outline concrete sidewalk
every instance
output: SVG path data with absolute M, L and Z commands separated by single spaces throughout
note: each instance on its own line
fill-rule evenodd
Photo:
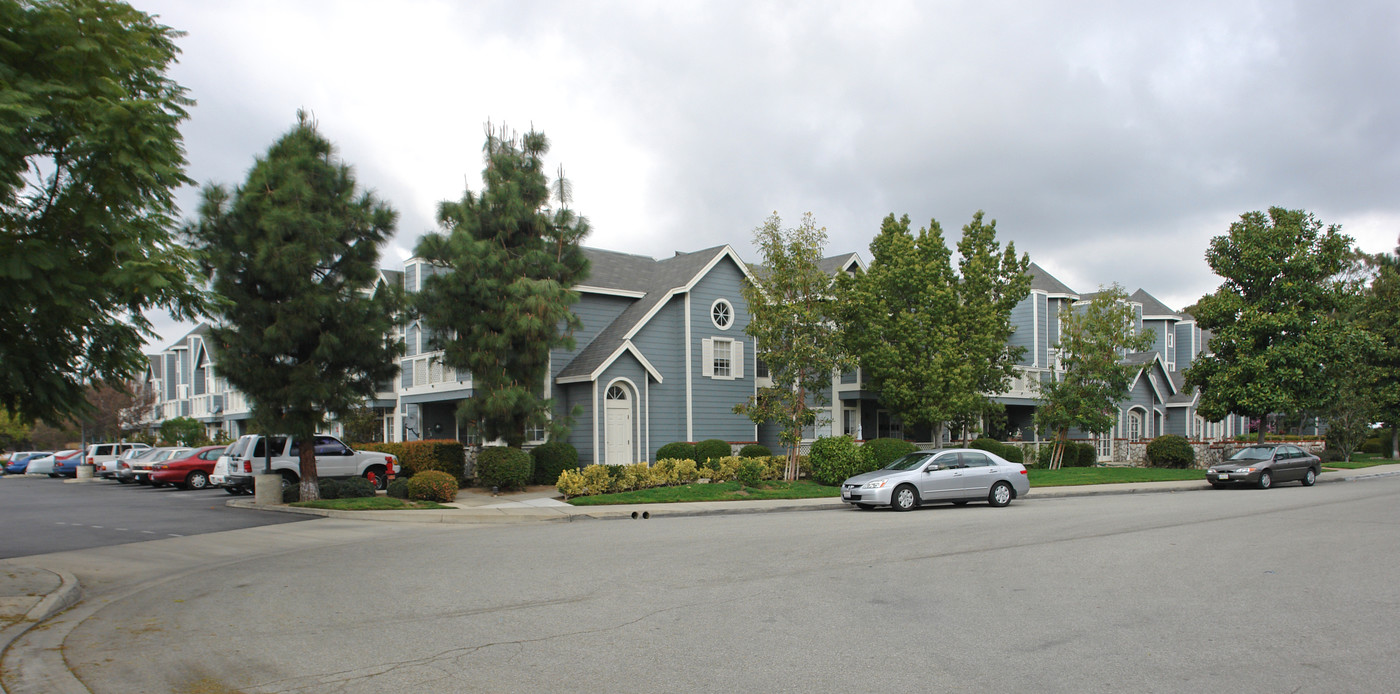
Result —
M 226 503 L 231 507 L 267 510 L 335 518 L 372 521 L 474 524 L 626 519 L 849 509 L 853 507 L 835 498 L 667 503 L 593 506 L 576 506 L 565 503 L 553 487 L 532 487 L 525 491 L 506 493 L 495 496 L 477 489 L 462 489 L 449 510 L 387 511 L 346 511 L 300 508 L 281 505 L 256 506 L 251 499 L 233 499 Z M 1202 480 L 1174 482 L 1156 482 L 1032 488 L 1024 499 L 1030 500 L 1120 494 L 1163 493 L 1209 490 L 1210 486 Z M 1353 470 L 1327 470 L 1318 479 L 1319 484 L 1400 474 L 1400 463 Z

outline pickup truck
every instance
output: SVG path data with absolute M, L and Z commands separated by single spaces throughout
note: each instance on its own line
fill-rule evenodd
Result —
M 298 484 L 300 480 L 300 442 L 288 436 L 245 435 L 236 440 L 220 457 L 210 478 L 211 483 L 222 485 L 229 494 L 252 493 L 254 476 L 264 472 L 265 460 L 270 447 L 271 472 L 282 475 L 284 486 Z M 313 439 L 318 477 L 332 478 L 365 477 L 378 489 L 385 489 L 392 478 L 400 472 L 400 465 L 396 457 L 390 454 L 370 451 L 357 452 L 332 435 L 316 435 Z

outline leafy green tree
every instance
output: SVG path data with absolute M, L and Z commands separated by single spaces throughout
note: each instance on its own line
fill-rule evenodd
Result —
M 1203 354 L 1186 370 L 1187 384 L 1200 388 L 1200 413 L 1209 420 L 1219 420 L 1230 414 L 1261 418 L 1277 412 L 1325 411 L 1336 391 L 1322 365 L 1343 361 L 1359 327 L 1343 317 L 1345 285 L 1339 278 L 1350 253 L 1351 241 L 1335 224 L 1325 228 L 1309 212 L 1272 207 L 1267 214 L 1255 211 L 1243 214 L 1226 235 L 1214 237 L 1205 256 L 1222 283 L 1214 293 L 1202 297 L 1194 314 L 1200 327 L 1213 332 L 1208 354 Z M 1264 429 L 1261 425 L 1257 439 L 1263 441 Z
M 887 216 L 870 247 L 873 259 L 868 272 L 855 278 L 841 278 L 839 312 L 846 347 L 878 392 L 882 403 L 909 424 L 930 426 L 938 443 L 946 423 L 982 415 L 990 410 L 988 395 L 1006 391 L 1023 349 L 1008 346 L 1011 309 L 1029 293 L 1028 257 L 1017 258 L 1012 243 L 1003 252 L 995 239 L 995 222 L 983 224 L 980 210 L 963 230 L 958 274 L 954 271 L 940 225 L 936 220 L 914 234 L 907 217 Z
M 30 425 L 21 420 L 2 407 L 0 407 L 0 450 L 15 449 L 29 441 L 32 429 Z
M 204 427 L 199 421 L 188 417 L 177 417 L 163 421 L 160 427 L 160 438 L 173 444 L 184 446 L 198 446 L 207 445 L 208 439 Z
M 780 439 L 788 448 L 784 480 L 797 479 L 799 446 L 804 428 L 815 423 L 816 407 L 826 404 L 833 371 L 846 364 L 835 316 L 833 276 L 819 269 L 827 237 L 825 229 L 817 227 L 811 213 L 805 214 L 799 227 L 784 229 L 776 212 L 754 231 L 754 241 L 763 256 L 764 273 L 761 286 L 746 281 L 741 291 L 750 311 L 750 321 L 744 331 L 756 340 L 757 347 L 773 381 L 773 386 L 760 389 L 748 402 L 733 407 L 735 413 L 748 415 L 756 424 L 774 420 L 780 424 Z
M 1035 414 L 1037 426 L 1043 431 L 1052 433 L 1055 441 L 1049 467 L 1058 469 L 1062 463 L 1070 429 L 1076 428 L 1096 435 L 1109 431 L 1115 422 L 1118 403 L 1127 395 L 1131 381 L 1139 367 L 1123 361 L 1124 353 L 1144 351 L 1152 346 L 1155 336 L 1150 332 L 1138 333 L 1135 326 L 1135 312 L 1124 289 L 1116 284 L 1099 292 L 1089 301 L 1061 314 L 1060 339 L 1055 346 L 1060 352 L 1061 369 L 1048 380 L 1038 382 L 1040 404 Z
M 337 418 L 343 428 L 345 441 L 349 443 L 366 443 L 380 441 L 383 437 L 383 418 L 374 408 L 359 405 L 349 408 L 346 412 L 338 413 Z
M 178 52 L 173 40 L 181 34 L 123 3 L 96 0 L 0 1 L 0 242 L 0 279 L 6 298 L 0 309 L 0 404 L 24 420 L 62 420 L 84 411 L 87 382 L 123 382 L 142 368 L 144 338 L 155 335 L 143 311 L 166 308 L 179 318 L 192 318 L 203 304 L 191 258 L 172 235 L 176 207 L 172 191 L 190 180 L 183 173 L 185 158 L 178 127 L 191 103 L 185 90 L 164 74 Z
M 552 348 L 573 346 L 572 331 L 582 324 L 569 308 L 579 299 L 573 287 L 586 277 L 590 266 L 578 245 L 589 231 L 587 221 L 569 209 L 569 185 L 561 169 L 552 186 L 557 209 L 550 209 L 551 184 L 544 171 L 543 158 L 550 148 L 545 134 L 531 130 L 521 138 L 503 127 L 496 131 L 488 122 L 484 156 L 483 187 L 479 195 L 468 190 L 460 201 L 440 203 L 438 219 L 444 231 L 423 236 L 415 254 L 437 265 L 439 271 L 429 276 L 414 302 L 442 348 L 444 364 L 471 373 L 474 395 L 459 406 L 458 420 L 477 426 L 486 440 L 501 439 L 514 448 L 524 444 L 527 426 L 546 426 L 557 439 L 567 422 L 550 420 L 554 402 L 542 395 Z
M 188 231 L 213 273 L 222 324 L 211 331 L 211 338 L 219 347 L 219 370 L 223 377 L 252 401 L 255 424 L 263 431 L 308 440 L 325 424 L 327 414 L 346 411 L 373 395 L 375 384 L 393 377 L 403 345 L 390 336 L 403 300 L 396 287 L 375 286 L 380 245 L 393 234 L 397 213 L 369 193 L 360 191 L 349 167 L 335 158 L 333 145 L 319 133 L 305 113 L 298 113 L 298 123 L 256 162 L 243 185 L 231 193 L 221 186 L 206 186 L 198 222 Z M 300 491 L 302 500 L 319 498 L 313 446 L 300 446 Z
M 1400 244 L 1393 254 L 1381 253 L 1369 258 L 1375 273 L 1361 313 L 1360 323 L 1379 341 L 1373 364 L 1376 371 L 1371 398 L 1376 407 L 1376 415 L 1389 426 L 1392 438 L 1391 452 L 1400 452 Z

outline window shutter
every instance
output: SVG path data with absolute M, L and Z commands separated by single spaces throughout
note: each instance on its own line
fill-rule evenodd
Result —
M 714 366 L 713 342 L 709 337 L 702 339 L 702 376 L 712 378 L 714 374 L 713 370 Z
M 744 374 L 744 344 L 742 340 L 735 339 L 731 344 L 732 348 L 731 353 L 731 373 L 734 378 L 739 379 L 743 378 Z

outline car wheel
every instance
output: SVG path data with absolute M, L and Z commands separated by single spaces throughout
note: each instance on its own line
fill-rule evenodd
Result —
M 1261 489 L 1269 489 L 1272 485 L 1272 474 L 1267 470 L 1261 472 L 1257 485 Z
M 859 503 L 854 505 L 859 509 L 864 511 L 868 511 L 874 509 L 875 505 L 869 504 Z
M 996 507 L 1003 507 L 1008 505 L 1011 501 L 1014 495 L 1011 486 L 1005 482 L 999 482 L 994 485 L 990 491 L 988 499 L 990 505 Z
M 919 501 L 916 490 L 912 486 L 906 485 L 901 485 L 894 490 L 891 503 L 893 509 L 897 511 L 908 511 L 914 508 L 918 505 Z
M 1303 486 L 1312 486 L 1316 483 L 1317 474 L 1316 470 L 1312 468 L 1309 468 L 1303 478 L 1302 483 Z
M 282 488 L 285 489 L 289 487 L 296 486 L 299 484 L 299 479 L 295 474 L 284 470 L 281 474 L 282 480 Z
M 386 490 L 388 485 L 387 473 L 383 466 L 373 466 L 364 472 L 364 477 L 370 481 L 375 490 Z
M 60 475 L 56 473 L 50 473 L 47 475 L 51 478 L 56 478 L 60 477 Z
M 223 487 L 226 493 L 234 496 L 243 494 L 241 487 Z
M 199 490 L 207 488 L 209 483 L 207 474 L 201 470 L 195 470 L 188 475 L 185 482 L 185 488 Z

